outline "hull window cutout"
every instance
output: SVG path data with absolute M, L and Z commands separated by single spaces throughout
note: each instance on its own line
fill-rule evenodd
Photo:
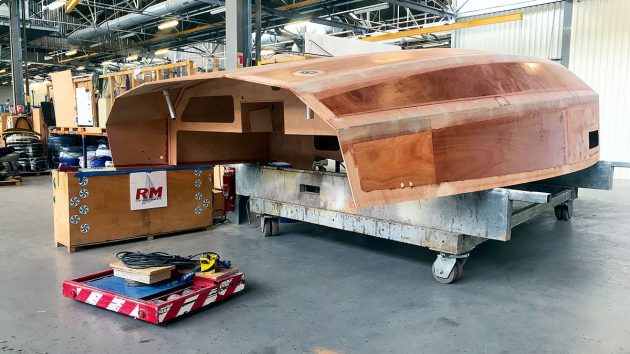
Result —
M 589 149 L 592 149 L 599 146 L 599 137 L 598 130 L 593 131 L 589 132 Z
M 229 96 L 211 96 L 191 97 L 186 106 L 182 115 L 182 122 L 197 122 L 220 123 L 231 123 L 235 121 L 234 112 L 234 102 L 233 97 L 228 95 Z
M 314 147 L 316 150 L 329 151 L 339 151 L 340 149 L 338 140 L 336 136 L 314 136 Z
M 318 186 L 302 184 L 300 184 L 300 192 L 304 193 L 308 193 L 319 194 L 320 192 L 320 187 Z

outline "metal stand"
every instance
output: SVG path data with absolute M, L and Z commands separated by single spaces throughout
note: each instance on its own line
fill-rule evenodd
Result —
M 357 209 L 353 207 L 349 184 L 345 174 L 326 172 L 305 171 L 245 164 L 237 166 L 236 191 L 239 196 L 249 197 L 249 210 L 262 216 L 261 228 L 265 236 L 272 236 L 279 233 L 278 216 L 429 248 L 439 253 L 433 267 L 433 275 L 440 283 L 449 283 L 461 278 L 465 261 L 473 249 L 479 244 L 488 240 L 509 241 L 512 228 L 540 214 L 553 209 L 558 220 L 568 221 L 572 217 L 573 206 L 572 201 L 577 198 L 579 188 L 612 189 L 613 163 L 600 162 L 585 170 L 555 178 L 522 185 L 438 198 Z

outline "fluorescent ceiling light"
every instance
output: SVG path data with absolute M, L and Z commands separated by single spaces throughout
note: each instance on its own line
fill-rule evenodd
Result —
M 225 12 L 226 11 L 226 7 L 225 6 L 221 6 L 210 10 L 210 12 L 213 16 L 214 15 Z
M 140 57 L 137 55 L 131 55 L 127 57 L 126 60 L 127 61 L 135 61 Z
M 135 36 L 135 33 L 130 33 L 123 35 L 119 36 L 120 39 L 124 39 L 129 38 Z
M 358 14 L 356 15 L 361 14 L 369 12 L 374 11 L 384 10 L 389 8 L 389 4 L 385 3 L 383 4 L 377 4 L 360 8 L 351 13 Z
M 171 50 L 168 48 L 162 48 L 164 49 L 160 49 L 154 52 L 155 55 L 161 55 L 166 54 Z
M 0 69 L 0 74 L 5 73 L 8 71 L 6 69 L 2 69 L 1 71 Z
M 91 48 L 93 48 L 101 46 L 103 43 L 99 43 L 101 42 L 97 43 L 96 43 L 89 46 Z
M 71 50 L 64 53 L 65 56 L 72 56 L 78 53 L 77 52 L 76 50 Z
M 79 66 L 75 69 L 78 71 L 83 71 L 85 70 L 85 66 Z
M 58 0 L 56 1 L 55 1 L 46 6 L 45 7 L 46 10 L 55 10 L 65 6 L 66 2 L 65 0 Z
M 171 21 L 164 22 L 158 25 L 158 29 L 162 30 L 168 28 L 174 27 L 178 25 L 180 21 L 176 20 L 169 20 Z

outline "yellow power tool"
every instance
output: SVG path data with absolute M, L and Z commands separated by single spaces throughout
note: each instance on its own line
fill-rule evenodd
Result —
M 207 253 L 207 254 L 200 256 L 199 261 L 200 259 L 200 272 L 204 273 L 211 274 L 215 273 L 217 268 L 219 257 L 217 254 L 213 253 Z

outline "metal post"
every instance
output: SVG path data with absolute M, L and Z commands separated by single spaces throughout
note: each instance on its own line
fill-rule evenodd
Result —
M 256 45 L 255 49 L 256 53 L 256 65 L 260 65 L 261 61 L 261 35 L 262 37 L 261 19 L 262 9 L 261 0 L 255 0 L 255 18 L 256 36 L 255 41 Z
M 13 91 L 13 103 L 15 106 L 24 104 L 24 84 L 23 79 L 22 56 L 20 29 L 20 21 L 19 8 L 18 6 L 19 0 L 10 0 L 8 4 L 10 13 L 9 25 L 10 29 L 11 62 L 12 83 Z
M 228 0 L 225 2 L 226 10 L 226 36 L 225 59 L 225 65 L 226 69 L 233 69 L 237 68 L 237 53 L 242 53 L 243 57 L 243 66 L 249 66 L 251 59 L 251 5 L 249 0 Z
M 86 168 L 88 167 L 87 154 L 87 145 L 86 138 L 84 134 L 81 135 L 82 139 L 82 145 L 83 163 L 80 167 Z
M 570 51 L 571 36 L 572 24 L 573 4 L 573 0 L 564 0 L 563 3 L 563 14 L 562 33 L 561 56 L 561 64 L 566 67 L 569 67 Z
M 21 6 L 21 11 L 22 35 L 23 33 L 22 40 L 23 52 L 24 74 L 25 95 L 24 102 L 26 106 L 25 111 L 30 111 L 31 100 L 32 98 L 30 91 L 29 75 L 28 70 L 27 40 L 26 12 L 27 1 L 23 1 L 20 6 Z

